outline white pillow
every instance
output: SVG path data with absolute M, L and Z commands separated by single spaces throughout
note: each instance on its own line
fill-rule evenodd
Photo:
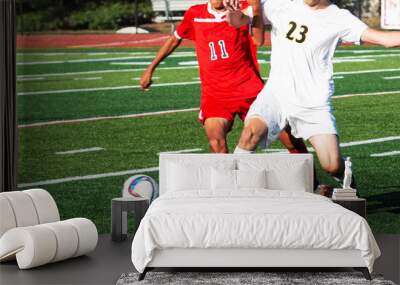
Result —
M 168 190 L 175 191 L 183 191 L 191 189 L 210 189 L 210 178 L 209 180 L 210 172 L 210 168 L 208 167 L 187 166 L 187 165 L 173 163 L 169 163 L 168 172 L 169 173 L 167 183 L 168 181 Z
M 211 169 L 224 169 L 224 171 L 227 171 L 235 169 L 235 161 L 219 161 L 212 165 L 200 166 L 195 164 L 170 162 L 167 164 L 168 170 L 167 187 L 168 191 L 181 191 L 197 189 L 207 190 L 211 190 Z
M 237 188 L 236 185 L 236 171 L 234 170 L 224 169 L 220 169 L 212 168 L 211 171 L 211 189 L 214 190 L 222 189 L 227 190 L 234 190 Z
M 236 175 L 237 187 L 240 188 L 267 188 L 267 171 L 264 169 L 260 170 L 236 170 Z
M 277 190 L 300 191 L 307 192 L 308 178 L 305 170 L 304 163 L 299 163 L 292 166 L 290 170 L 286 171 L 282 171 L 277 169 L 269 169 L 267 172 L 267 188 L 270 189 Z

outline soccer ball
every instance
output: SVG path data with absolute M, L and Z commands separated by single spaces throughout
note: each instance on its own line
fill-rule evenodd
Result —
M 144 175 L 135 175 L 126 180 L 122 192 L 122 197 L 141 197 L 149 199 L 151 201 L 158 197 L 158 185 L 154 179 L 148 176 Z

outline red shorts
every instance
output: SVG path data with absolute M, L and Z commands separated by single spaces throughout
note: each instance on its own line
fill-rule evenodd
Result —
M 236 115 L 238 115 L 243 122 L 251 105 L 257 97 L 252 97 L 250 98 L 246 98 L 238 100 L 228 101 L 219 101 L 212 98 L 202 98 L 201 102 L 200 111 L 198 117 L 199 122 L 204 123 L 206 119 L 211 118 L 223 118 L 227 120 L 232 123 L 233 123 Z

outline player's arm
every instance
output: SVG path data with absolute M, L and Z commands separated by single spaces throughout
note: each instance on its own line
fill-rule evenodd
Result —
M 370 28 L 366 29 L 368 30 L 365 30 L 361 37 L 362 42 L 381 45 L 387 48 L 400 47 L 400 32 L 383 31 Z
M 171 35 L 160 49 L 156 56 L 152 62 L 147 68 L 142 75 L 140 82 L 140 85 L 143 90 L 145 90 L 149 88 L 152 82 L 152 76 L 157 66 L 180 45 L 182 39 L 178 39 L 175 35 Z
M 265 27 L 262 13 L 261 4 L 260 0 L 248 0 L 249 5 L 251 6 L 253 15 L 252 24 L 252 29 L 253 41 L 255 45 L 259 47 L 263 46 L 264 42 L 264 39 Z

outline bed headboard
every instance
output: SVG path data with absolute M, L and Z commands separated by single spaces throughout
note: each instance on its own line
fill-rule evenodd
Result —
M 212 166 L 221 161 L 234 162 L 236 170 L 244 168 L 257 169 L 263 168 L 269 170 L 275 173 L 274 182 L 274 189 L 279 190 L 283 190 L 280 186 L 284 185 L 286 181 L 290 177 L 301 177 L 301 179 L 292 179 L 297 189 L 304 189 L 302 190 L 313 193 L 313 156 L 310 154 L 255 154 L 170 154 L 160 154 L 159 167 L 159 190 L 161 195 L 167 192 L 168 178 L 168 168 L 170 163 L 181 164 L 188 166 Z

